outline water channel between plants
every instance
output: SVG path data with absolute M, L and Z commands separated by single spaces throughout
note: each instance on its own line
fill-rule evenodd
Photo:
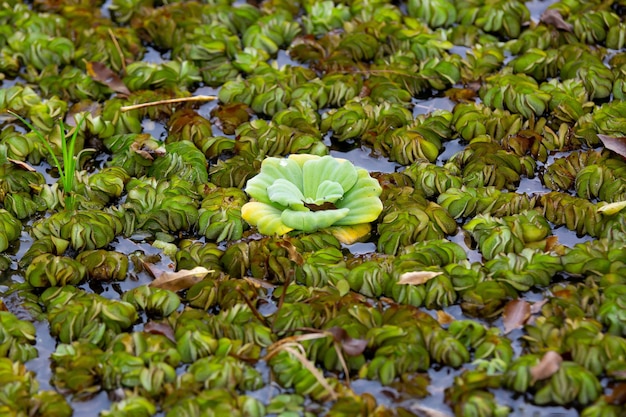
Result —
M 626 208 L 626 39 L 626 3 L 622 1 L 386 0 L 310 1 L 205 1 L 111 0 L 96 2 L 34 0 L 0 5 L 0 416 L 421 416 L 626 416 Z M 377 219 L 354 225 L 337 222 L 310 232 L 260 233 L 267 225 L 259 213 L 245 214 L 258 183 L 250 180 L 275 166 L 286 166 L 290 154 L 306 174 L 306 164 L 337 164 L 344 159 L 368 172 L 354 187 L 374 180 L 381 207 Z M 336 215 L 353 193 L 344 189 L 341 199 L 296 201 L 295 208 L 319 217 Z M 270 202 L 283 228 L 292 205 Z M 61 151 L 76 140 L 76 173 Z M 278 181 L 262 191 L 273 198 Z M 332 180 L 346 184 L 336 169 Z

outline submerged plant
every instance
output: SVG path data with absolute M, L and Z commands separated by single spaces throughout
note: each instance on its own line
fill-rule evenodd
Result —
M 375 179 L 371 178 L 365 169 L 357 168 L 348 161 L 327 156 L 322 157 L 306 154 L 290 155 L 287 159 L 271 157 L 263 161 L 260 174 L 248 181 L 245 191 L 256 200 L 242 205 L 242 217 L 249 223 L 257 227 L 260 233 L 268 235 L 284 234 L 296 229 L 309 233 L 334 226 L 360 226 L 340 236 L 340 240 L 354 241 L 369 231 L 369 223 L 377 219 L 382 210 L 382 203 L 379 196 L 383 190 Z

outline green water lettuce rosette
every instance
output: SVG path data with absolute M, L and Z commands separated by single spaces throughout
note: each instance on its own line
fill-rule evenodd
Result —
M 259 232 L 266 235 L 281 235 L 297 229 L 308 233 L 328 228 L 339 240 L 345 243 L 355 242 L 370 231 L 369 223 L 377 219 L 383 207 L 379 197 L 382 190 L 377 180 L 373 179 L 365 169 L 355 167 L 352 163 L 346 160 L 332 157 L 306 154 L 293 154 L 286 158 L 269 157 L 263 161 L 260 173 L 248 181 L 245 191 L 254 200 L 242 206 L 242 217 L 250 224 L 257 227 Z

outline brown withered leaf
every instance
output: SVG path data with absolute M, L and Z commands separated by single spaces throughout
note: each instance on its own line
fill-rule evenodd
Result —
M 549 378 L 557 372 L 560 368 L 561 364 L 563 360 L 560 354 L 554 351 L 547 351 L 544 355 L 538 364 L 534 366 L 530 369 L 530 373 L 532 378 L 532 383 Z
M 615 405 L 622 405 L 626 404 L 626 383 L 621 382 L 623 383 L 619 383 L 613 387 L 613 391 L 605 397 L 607 403 Z
M 21 168 L 27 171 L 32 172 L 36 172 L 36 169 L 29 164 L 23 161 L 18 160 L 10 158 L 7 158 L 8 161 Z
M 262 280 L 252 277 L 244 277 L 242 278 L 253 286 L 253 287 L 258 288 L 272 289 L 276 288 L 276 285 L 270 283 L 270 282 Z
M 333 327 L 325 331 L 332 335 L 335 342 L 339 343 L 346 354 L 352 356 L 356 356 L 361 354 L 367 348 L 368 341 L 364 339 L 355 339 L 349 336 L 343 328 L 339 327 Z
M 254 112 L 244 103 L 231 103 L 219 105 L 211 111 L 211 115 L 216 126 L 222 130 L 224 134 L 230 135 L 235 134 L 236 128 L 243 123 L 248 121 Z
M 607 135 L 598 134 L 598 138 L 603 142 L 604 147 L 620 155 L 621 156 L 626 158 L 626 137 L 615 137 Z
M 148 321 L 144 326 L 144 332 L 152 334 L 158 334 L 162 335 L 166 337 L 174 342 L 176 342 L 174 331 L 170 324 L 166 322 L 162 322 Z
M 303 265 L 304 261 L 300 253 L 298 253 L 297 249 L 287 238 L 282 240 L 278 241 L 277 240 L 276 245 L 286 250 L 288 255 L 289 260 L 290 260 L 298 265 Z
M 444 273 L 440 271 L 439 272 L 431 271 L 413 271 L 404 273 L 399 277 L 397 284 L 404 285 L 418 285 L 423 284 L 432 279 Z
M 544 240 L 546 241 L 546 245 L 544 251 L 549 252 L 555 249 L 558 244 L 558 236 L 554 235 L 550 236 L 549 236 Z
M 413 404 L 409 407 L 415 414 L 416 416 L 421 417 L 453 417 L 450 413 L 445 412 L 432 408 L 418 404 Z
M 437 310 L 436 315 L 437 313 L 437 320 L 440 325 L 445 325 L 449 324 L 455 320 L 453 316 L 449 314 L 442 310 Z
M 89 61 L 85 62 L 88 75 L 95 81 L 105 85 L 115 92 L 122 96 L 126 96 L 130 95 L 130 92 L 120 77 L 105 65 L 103 63 Z
M 515 329 L 522 327 L 531 315 L 531 308 L 528 302 L 521 300 L 512 300 L 506 304 L 503 313 L 504 335 Z
M 546 9 L 542 14 L 539 21 L 547 25 L 553 25 L 555 28 L 569 32 L 573 32 L 573 25 L 565 21 L 563 17 L 558 10 L 554 9 Z
M 150 160 L 154 160 L 154 156 L 164 156 L 166 152 L 165 153 L 165 148 L 161 147 L 155 149 L 151 149 L 144 147 L 142 143 L 138 142 L 134 142 L 130 145 L 129 149 L 136 153 L 145 159 Z
M 539 314 L 541 311 L 543 307 L 548 301 L 547 297 L 543 299 L 533 303 L 530 308 L 530 313 L 533 314 Z
M 473 89 L 469 88 L 457 88 L 453 87 L 445 91 L 444 95 L 452 101 L 456 102 L 467 103 L 475 101 L 477 95 L 477 91 Z
M 155 276 L 157 278 L 149 284 L 150 286 L 173 291 L 178 291 L 186 289 L 203 280 L 203 278 L 212 270 L 199 266 L 189 270 L 183 269 L 176 272 L 163 272 Z

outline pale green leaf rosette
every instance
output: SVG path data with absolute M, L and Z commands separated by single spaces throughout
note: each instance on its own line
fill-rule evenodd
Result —
M 281 235 L 296 229 L 308 233 L 327 228 L 339 239 L 345 243 L 354 242 L 370 231 L 369 223 L 377 219 L 382 210 L 382 203 L 379 197 L 382 191 L 378 181 L 370 177 L 365 169 L 357 168 L 347 160 L 330 157 L 304 154 L 295 154 L 285 158 L 270 157 L 264 160 L 259 174 L 248 181 L 245 191 L 255 200 L 242 206 L 242 217 L 250 224 L 257 227 L 260 233 L 267 235 Z

